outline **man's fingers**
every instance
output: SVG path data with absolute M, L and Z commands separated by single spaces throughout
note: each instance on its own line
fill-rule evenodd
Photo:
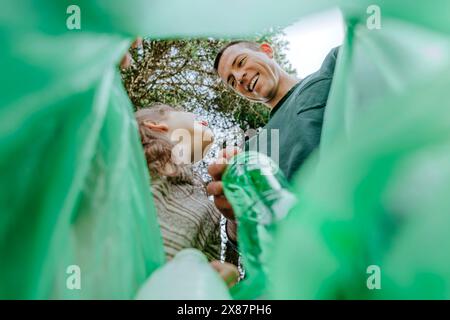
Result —
M 240 150 L 236 147 L 229 147 L 222 149 L 219 153 L 219 159 L 222 158 L 229 159 L 240 152 Z
M 224 195 L 220 195 L 222 196 L 214 196 L 214 201 L 215 205 L 217 208 L 227 219 L 234 220 L 235 218 L 233 209 L 231 205 Z
M 132 60 L 131 54 L 128 52 L 126 52 L 122 59 L 120 63 L 120 68 L 124 70 L 129 68 L 131 66 Z
M 208 171 L 209 175 L 213 178 L 213 180 L 217 181 L 221 180 L 221 178 L 227 166 L 227 164 L 214 163 L 208 166 Z
M 228 200 L 227 200 L 225 196 L 221 195 L 223 196 L 215 196 L 214 198 L 214 202 L 217 208 L 222 211 L 223 210 L 232 210 L 232 207 Z
M 214 203 L 217 208 L 226 218 L 230 220 L 234 220 L 235 219 L 234 212 L 231 205 L 228 201 L 224 195 L 222 182 L 210 182 L 207 186 L 207 191 L 208 195 L 213 195 L 214 197 Z
M 216 182 L 212 181 L 214 182 L 210 182 L 207 186 L 207 191 L 208 195 L 219 196 L 224 194 L 223 189 L 223 183 L 219 181 Z
M 131 48 L 135 49 L 141 47 L 143 42 L 143 41 L 142 37 L 137 37 L 133 43 L 132 42 Z
M 220 210 L 223 216 L 229 220 L 231 221 L 235 221 L 235 217 L 233 209 L 224 209 Z M 236 239 L 232 239 L 233 241 Z
M 228 287 L 232 287 L 235 283 L 236 284 L 239 279 L 239 271 L 235 265 L 226 262 L 222 263 L 219 261 L 215 260 L 210 263 L 211 266 L 219 273 L 220 277 L 224 280 Z
M 227 160 L 229 159 L 236 154 L 239 153 L 239 149 L 234 147 L 232 148 L 227 148 L 220 151 L 218 159 L 212 164 L 208 166 L 208 171 L 209 175 L 213 178 L 213 180 L 217 181 L 221 180 L 223 174 L 227 167 Z

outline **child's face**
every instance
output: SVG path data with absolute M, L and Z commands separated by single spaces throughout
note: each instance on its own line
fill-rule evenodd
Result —
M 184 161 L 197 162 L 201 160 L 206 154 L 213 141 L 214 136 L 206 121 L 199 121 L 193 113 L 178 111 L 168 112 L 167 117 L 164 122 L 168 125 L 168 136 L 176 145 L 175 154 Z

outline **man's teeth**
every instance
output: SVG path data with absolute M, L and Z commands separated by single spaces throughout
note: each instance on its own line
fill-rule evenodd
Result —
M 253 91 L 255 84 L 258 79 L 258 77 L 260 76 L 256 75 L 251 82 L 249 86 L 249 91 Z

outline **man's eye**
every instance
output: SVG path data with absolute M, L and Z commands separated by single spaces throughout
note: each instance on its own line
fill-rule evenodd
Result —
M 239 63 L 239 67 L 242 67 L 243 63 L 245 59 L 245 57 L 241 59 Z
M 231 84 L 233 88 L 234 86 L 235 88 L 235 80 L 232 80 Z

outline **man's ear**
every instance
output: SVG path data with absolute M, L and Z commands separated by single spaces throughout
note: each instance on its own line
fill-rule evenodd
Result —
M 152 130 L 165 133 L 169 131 L 169 128 L 167 124 L 161 123 L 155 123 L 157 122 L 147 120 L 143 122 L 143 125 Z
M 261 51 L 262 51 L 272 59 L 274 54 L 273 48 L 267 43 L 262 43 L 260 46 Z

